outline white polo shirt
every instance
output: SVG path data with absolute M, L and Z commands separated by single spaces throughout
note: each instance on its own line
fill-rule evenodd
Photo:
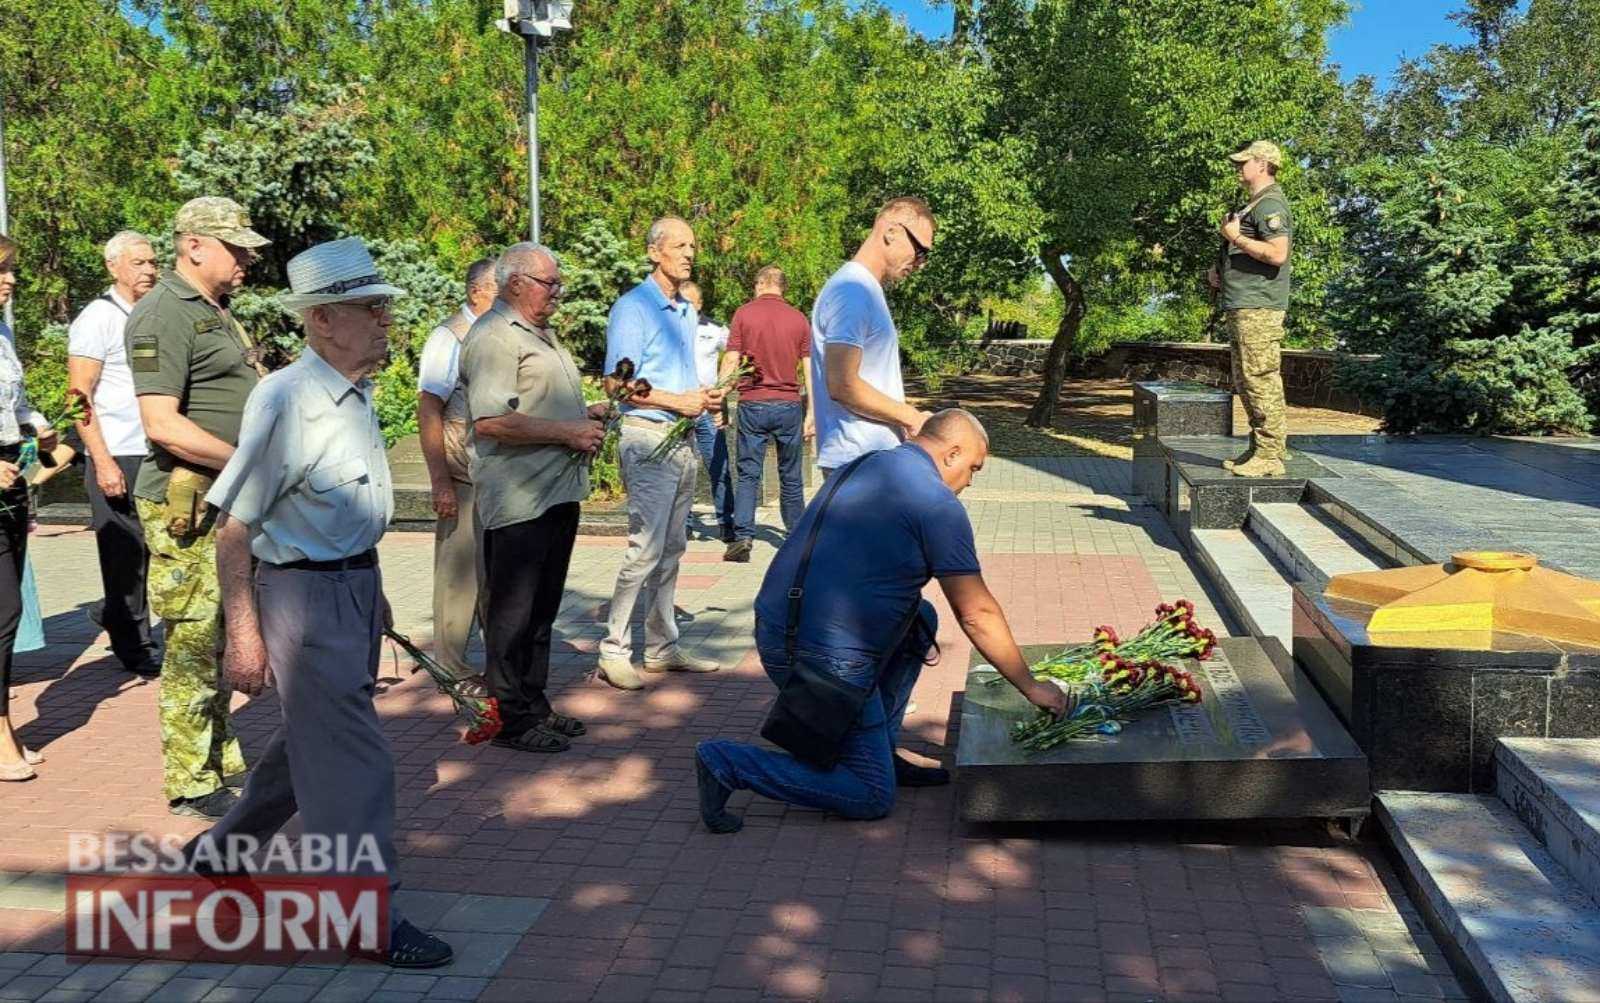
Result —
M 69 327 L 68 355 L 99 361 L 103 367 L 92 399 L 93 421 L 98 424 L 110 454 L 115 457 L 146 455 L 147 448 L 124 339 L 124 328 L 131 306 L 111 288 L 84 308 Z

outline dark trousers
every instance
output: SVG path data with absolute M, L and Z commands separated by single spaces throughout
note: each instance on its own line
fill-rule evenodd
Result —
M 93 459 L 86 459 L 85 484 L 90 503 L 104 594 L 98 619 L 109 635 L 114 654 L 126 667 L 136 666 L 154 654 L 154 645 L 151 639 L 146 586 L 148 572 L 149 554 L 132 495 L 142 456 L 119 456 L 113 458 L 123 475 L 126 486 L 124 496 L 108 499 L 98 487 Z
M 726 429 L 718 429 L 711 414 L 705 411 L 696 420 L 694 435 L 696 449 L 705 465 L 711 486 L 714 512 L 719 527 L 725 529 L 734 525 L 735 507 Z
M 780 511 L 785 530 L 792 529 L 804 511 L 803 482 L 803 405 L 797 401 L 756 401 L 740 403 L 737 410 L 737 481 L 735 511 L 735 534 L 737 539 L 748 540 L 754 536 L 755 512 L 760 494 L 767 443 L 769 439 L 776 445 L 780 486 Z
M 507 734 L 515 735 L 545 720 L 553 709 L 545 693 L 549 672 L 553 625 L 559 609 L 579 523 L 580 504 L 573 502 L 554 506 L 535 519 L 484 531 L 486 581 L 484 634 L 486 651 L 486 683 L 497 701 Z
M 23 605 L 21 591 L 27 542 L 28 498 L 25 482 L 19 477 L 13 488 L 0 494 L 0 716 L 9 715 L 9 694 L 14 644 L 21 618 Z

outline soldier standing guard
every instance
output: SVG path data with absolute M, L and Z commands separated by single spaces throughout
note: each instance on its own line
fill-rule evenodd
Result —
M 1238 170 L 1239 182 L 1252 196 L 1243 210 L 1225 216 L 1220 226 L 1223 243 L 1217 264 L 1207 278 L 1220 295 L 1219 306 L 1231 344 L 1234 387 L 1245 408 L 1251 428 L 1251 443 L 1246 453 L 1222 465 L 1239 477 L 1282 476 L 1287 453 L 1285 403 L 1280 369 L 1284 322 L 1290 294 L 1290 247 L 1294 221 L 1283 192 L 1275 180 L 1283 159 L 1277 144 L 1259 139 L 1229 156 Z
M 289 291 L 278 299 L 284 309 L 299 315 L 306 329 L 306 347 L 297 361 L 263 381 L 248 401 L 237 450 L 206 498 L 219 511 L 216 546 L 226 619 L 225 671 L 234 687 L 253 695 L 265 690 L 269 669 L 284 715 L 235 808 L 190 848 L 192 855 L 202 839 L 224 848 L 235 834 L 268 840 L 298 811 L 306 834 L 321 834 L 333 845 L 375 840 L 391 891 L 398 887 L 393 756 L 373 704 L 382 632 L 392 622 L 375 551 L 393 513 L 392 485 L 369 377 L 381 368 L 387 355 L 392 298 L 404 291 L 385 283 L 360 239 L 346 238 L 314 246 L 288 262 Z M 391 900 L 386 964 L 407 968 L 437 967 L 451 961 L 451 947 L 403 920 Z
M 245 210 L 229 198 L 201 197 L 184 204 L 175 216 L 175 264 L 131 310 L 123 335 L 148 446 L 134 486 L 135 503 L 150 554 L 149 608 L 166 623 L 166 644 L 158 692 L 165 792 L 174 815 L 221 818 L 236 800 L 229 785 L 241 781 L 246 765 L 230 719 L 228 689 L 219 674 L 220 611 L 215 554 L 214 514 L 203 501 L 207 489 L 234 452 L 245 402 L 264 372 L 255 343 L 229 312 L 229 299 L 244 283 L 246 270 L 269 240 L 254 231 Z

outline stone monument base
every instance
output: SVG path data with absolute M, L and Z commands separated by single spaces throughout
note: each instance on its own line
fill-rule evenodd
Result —
M 1117 735 L 1065 744 L 1031 755 L 1011 741 L 1009 727 L 1033 713 L 1030 706 L 1009 684 L 988 685 L 992 672 L 969 672 L 962 704 L 956 776 L 961 817 L 970 821 L 1234 820 L 1267 818 L 1364 817 L 1370 800 L 1366 759 L 1312 685 L 1295 667 L 1275 639 L 1231 638 L 1221 640 L 1213 659 L 1191 664 L 1205 694 L 1199 705 L 1167 705 L 1148 712 Z M 1024 648 L 1031 661 L 1061 648 L 1057 645 Z

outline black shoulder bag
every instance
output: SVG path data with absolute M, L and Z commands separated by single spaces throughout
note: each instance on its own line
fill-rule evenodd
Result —
M 806 575 L 822 520 L 837 490 L 867 457 L 862 457 L 843 467 L 832 477 L 811 527 L 788 596 L 788 618 L 784 637 L 789 673 L 760 732 L 761 736 L 801 760 L 823 769 L 833 769 L 841 755 L 843 741 L 857 720 L 867 699 L 875 695 L 876 685 L 864 688 L 839 679 L 828 668 L 796 650 Z M 884 665 L 897 653 L 906 635 L 919 616 L 920 603 L 915 603 L 878 662 L 876 678 L 881 678 Z

